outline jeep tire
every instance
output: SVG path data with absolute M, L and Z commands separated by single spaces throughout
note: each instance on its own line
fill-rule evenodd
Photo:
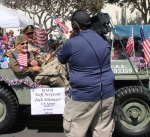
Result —
M 139 86 L 132 86 L 128 87 L 124 87 L 118 90 L 117 89 L 116 96 L 120 101 L 121 106 L 125 114 L 126 118 L 125 120 L 118 120 L 116 123 L 114 134 L 114 136 L 121 137 L 131 137 L 136 136 L 145 137 L 150 136 L 150 98 L 147 96 L 150 96 L 150 91 Z
M 17 110 L 19 110 L 18 106 L 18 102 L 16 98 L 12 92 L 10 91 L 12 90 L 8 90 L 7 87 L 4 87 L 0 86 L 0 133 L 3 133 L 7 131 L 16 123 L 17 117 L 19 111 Z

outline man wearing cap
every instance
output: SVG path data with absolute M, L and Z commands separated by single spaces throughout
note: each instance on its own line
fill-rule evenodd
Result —
M 28 43 L 26 39 L 22 36 L 18 36 L 15 41 L 15 48 L 14 50 L 9 57 L 10 61 L 10 65 L 13 71 L 17 73 L 19 75 L 34 74 L 34 72 L 40 72 L 41 68 L 40 69 L 41 61 L 37 61 L 34 57 L 29 51 L 28 53 Z M 25 58 L 25 60 L 21 60 L 21 54 L 23 58 L 24 56 Z M 36 65 L 33 65 L 34 64 Z
M 9 58 L 10 60 L 10 66 L 14 72 L 18 74 L 19 75 L 26 75 L 33 76 L 31 77 L 35 79 L 33 80 L 40 84 L 49 84 L 52 86 L 56 86 L 61 87 L 66 86 L 68 85 L 67 81 L 68 82 L 59 71 L 58 71 L 56 66 L 52 64 L 47 64 L 43 66 L 41 66 L 42 64 L 41 60 L 39 60 L 32 54 L 33 53 L 28 51 L 28 44 L 27 40 L 23 37 L 22 36 L 18 36 L 15 41 L 15 49 L 11 54 Z
M 90 28 L 91 26 L 90 15 L 86 11 L 82 10 L 77 10 L 72 14 L 71 18 L 71 22 L 73 31 L 70 37 L 64 44 L 58 54 L 58 60 L 63 64 L 68 63 L 70 68 L 70 84 L 71 88 L 69 92 L 69 96 L 64 111 L 63 118 L 63 123 L 64 131 L 67 137 L 85 137 L 88 129 L 90 128 L 92 133 L 92 137 L 111 137 L 114 129 L 114 121 L 112 115 L 114 104 L 115 96 L 114 80 L 115 78 L 110 64 L 111 46 L 106 37 L 101 36 Z
M 22 31 L 23 35 L 28 42 L 28 50 L 31 51 L 37 49 L 37 48 L 34 44 L 34 26 L 30 25 L 25 27 L 22 29 Z
M 34 42 L 34 26 L 30 25 L 29 25 L 25 27 L 24 27 L 21 32 L 22 32 L 23 35 L 28 42 L 28 51 L 31 51 L 34 55 L 35 56 L 43 62 L 44 65 L 46 60 L 45 59 L 41 53 L 40 48 L 35 45 Z M 48 56 L 47 58 L 49 58 Z

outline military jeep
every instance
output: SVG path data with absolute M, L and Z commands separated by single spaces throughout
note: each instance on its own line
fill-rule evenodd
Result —
M 15 124 L 18 117 L 20 113 L 20 110 L 22 106 L 29 106 L 31 105 L 30 90 L 32 88 L 39 87 L 40 89 L 40 85 L 37 84 L 32 81 L 32 79 L 28 76 L 20 76 L 16 74 L 12 71 L 13 70 L 9 68 L 7 69 L 0 69 L 0 134 L 5 132 L 7 131 Z M 42 85 L 43 88 L 50 88 L 50 86 L 48 85 Z
M 114 134 L 115 137 L 127 137 L 132 136 L 130 137 L 136 136 L 145 137 L 149 136 L 150 132 L 150 101 L 148 89 L 150 88 L 149 83 L 150 76 L 149 74 L 150 72 L 148 68 L 144 67 L 139 67 L 140 63 L 136 59 L 132 61 L 133 67 L 132 67 L 128 59 L 124 59 L 122 60 L 112 60 L 111 63 L 112 68 L 115 75 L 115 81 L 116 95 L 120 102 L 120 105 L 126 117 L 124 120 L 120 119 L 116 123 Z M 15 123 L 19 114 L 19 110 L 21 106 L 27 106 L 31 105 L 30 91 L 31 87 L 39 86 L 32 83 L 32 79 L 28 76 L 24 76 L 24 77 L 16 75 L 10 68 L 6 69 L 0 69 L 0 133 L 3 133 L 9 130 Z M 48 85 L 44 85 L 42 86 L 48 88 Z M 139 81 L 140 78 L 140 83 Z
M 144 67 L 143 64 L 139 63 L 142 60 L 137 61 L 137 59 L 135 59 L 135 63 L 133 60 L 132 63 L 135 70 L 135 72 L 133 69 L 129 61 L 129 60 L 124 59 L 126 60 L 112 60 L 112 67 L 113 71 L 115 74 L 115 81 L 116 97 L 119 98 L 121 108 L 122 108 L 124 113 L 126 117 L 124 120 L 119 120 L 114 124 L 116 124 L 114 133 L 115 137 L 123 137 L 137 136 L 144 137 L 149 136 L 150 132 L 150 100 L 149 93 L 150 95 L 149 88 L 149 81 L 150 75 L 149 69 Z

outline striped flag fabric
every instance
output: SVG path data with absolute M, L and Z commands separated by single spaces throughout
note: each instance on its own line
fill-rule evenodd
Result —
M 25 66 L 26 68 L 27 64 L 27 52 L 26 54 L 22 53 L 19 53 L 18 58 L 17 60 L 20 66 Z
M 126 51 L 129 57 L 134 57 L 135 55 L 134 44 L 133 31 L 133 27 L 129 38 L 127 42 L 126 49 Z
M 144 31 L 142 27 L 140 30 L 140 31 L 142 43 L 144 52 L 144 56 L 146 63 L 150 62 L 150 38 L 148 38 L 148 37 Z
M 60 19 L 55 16 L 57 15 L 53 15 L 53 19 L 54 19 L 56 24 L 58 24 L 63 32 L 67 34 L 69 30 L 69 29 Z
M 55 20 L 56 24 L 58 24 L 62 23 L 62 22 L 59 18 L 58 19 L 56 15 L 53 15 L 53 19 Z

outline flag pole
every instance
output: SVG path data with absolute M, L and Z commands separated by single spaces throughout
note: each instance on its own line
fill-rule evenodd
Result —
M 148 75 L 148 65 L 147 64 L 149 63 L 146 63 L 146 71 Z
M 134 54 L 133 52 L 133 57 L 135 57 L 135 53 L 134 42 L 134 36 L 133 25 L 132 27 L 132 31 L 133 43 L 133 48 Z

